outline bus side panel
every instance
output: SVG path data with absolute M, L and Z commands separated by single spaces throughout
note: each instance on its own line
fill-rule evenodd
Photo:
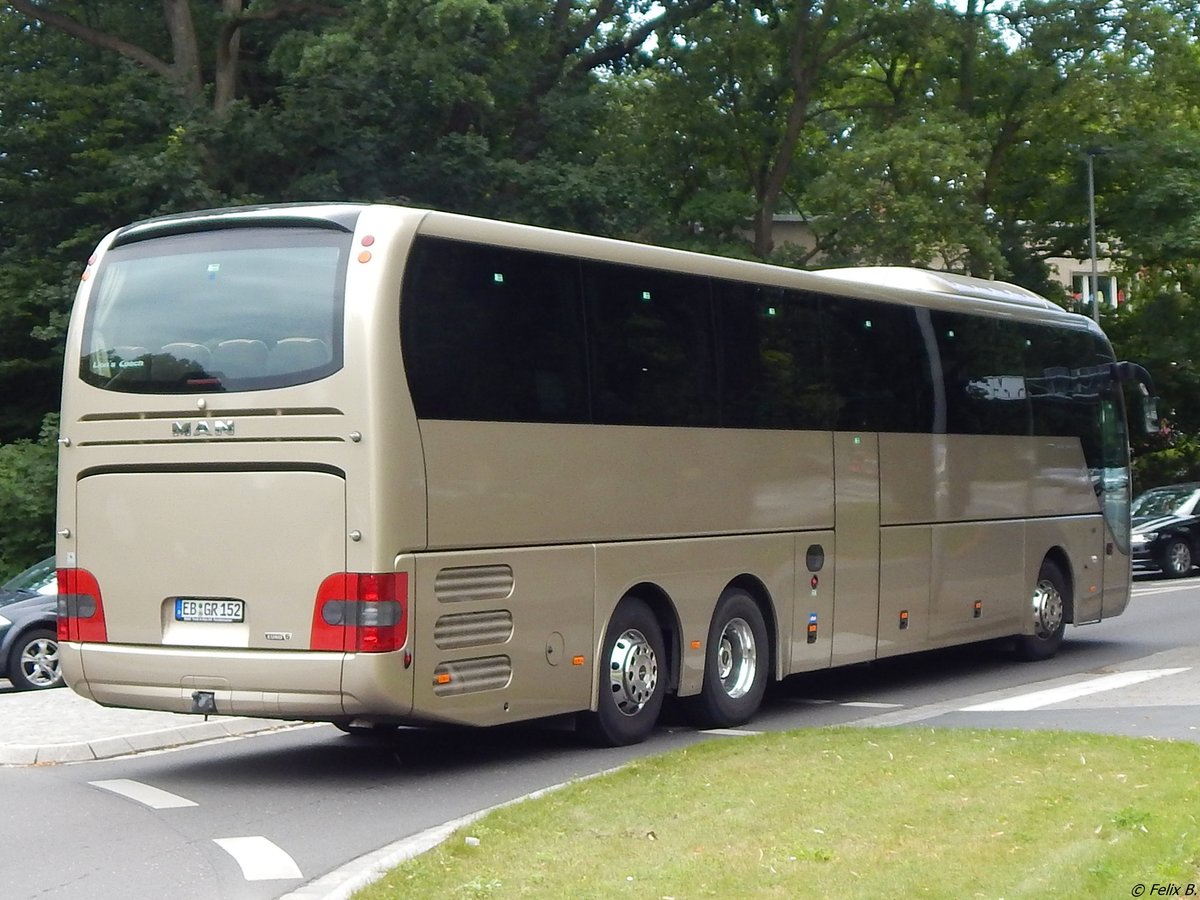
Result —
M 932 525 L 915 525 L 885 528 L 881 530 L 880 595 L 877 656 L 884 657 L 923 650 L 929 645 L 930 629 L 930 585 L 932 562 Z
M 880 436 L 881 518 L 883 525 L 935 523 L 1085 514 L 1099 511 L 1096 497 L 1078 438 L 1004 436 L 884 434 Z
M 428 472 L 430 549 L 624 540 L 829 528 L 833 522 L 833 478 L 829 433 L 802 432 L 469 422 L 422 420 L 420 424 Z
M 932 530 L 933 572 L 930 633 L 931 645 L 938 646 L 961 643 L 1018 633 L 1031 584 L 1026 581 L 1025 522 L 1002 522 L 954 523 L 934 526 Z
M 836 433 L 834 437 L 836 506 L 835 523 L 838 550 L 834 562 L 836 582 L 832 663 L 839 665 L 869 660 L 875 658 L 880 610 L 880 585 L 879 574 L 880 550 L 879 436 L 875 434 Z
M 415 572 L 411 609 L 414 675 L 413 718 L 417 720 L 482 725 L 494 725 L 587 709 L 592 687 L 594 549 L 587 545 L 566 546 L 420 554 L 413 556 Z
M 675 649 L 682 652 L 678 693 L 682 696 L 698 693 L 702 687 L 709 628 L 716 604 L 724 588 L 739 575 L 750 575 L 764 587 L 778 627 L 774 671 L 779 674 L 781 662 L 786 664 L 787 636 L 792 626 L 792 599 L 796 583 L 795 536 L 782 534 L 725 538 L 608 544 L 597 546 L 595 633 L 594 655 L 599 662 L 606 626 L 618 602 L 639 585 L 651 584 L 665 595 L 680 626 Z M 598 669 L 592 681 L 598 684 Z

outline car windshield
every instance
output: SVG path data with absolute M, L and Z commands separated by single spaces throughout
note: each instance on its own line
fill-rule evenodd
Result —
M 0 586 L 1 590 L 16 592 L 22 591 L 43 594 L 56 594 L 57 588 L 55 558 L 51 557 L 39 562 L 25 570 Z
M 1158 488 L 1144 493 L 1134 500 L 1131 510 L 1132 515 L 1143 517 L 1168 515 L 1181 513 L 1197 492 L 1197 488 L 1193 486 L 1169 488 Z

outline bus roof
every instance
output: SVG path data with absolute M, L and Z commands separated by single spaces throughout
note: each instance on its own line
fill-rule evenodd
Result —
M 813 274 L 857 284 L 866 284 L 953 295 L 958 297 L 980 299 L 1042 309 L 1061 310 L 1058 306 L 1040 295 L 1011 283 L 945 272 L 898 266 L 865 266 L 840 268 L 817 271 Z

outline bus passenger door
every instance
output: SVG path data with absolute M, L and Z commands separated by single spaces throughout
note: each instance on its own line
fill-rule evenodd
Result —
M 879 456 L 878 435 L 836 432 L 834 436 L 835 527 L 836 537 L 832 662 L 834 666 L 874 659 L 876 655 L 879 603 L 880 529 Z

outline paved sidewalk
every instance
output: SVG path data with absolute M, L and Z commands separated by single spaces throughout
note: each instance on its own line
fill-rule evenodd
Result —
M 102 759 L 261 731 L 291 727 L 294 723 L 278 720 L 215 716 L 206 721 L 202 716 L 151 711 L 106 708 L 76 694 L 68 688 L 23 692 L 7 690 L 7 682 L 0 680 L 0 765 L 28 766 Z

